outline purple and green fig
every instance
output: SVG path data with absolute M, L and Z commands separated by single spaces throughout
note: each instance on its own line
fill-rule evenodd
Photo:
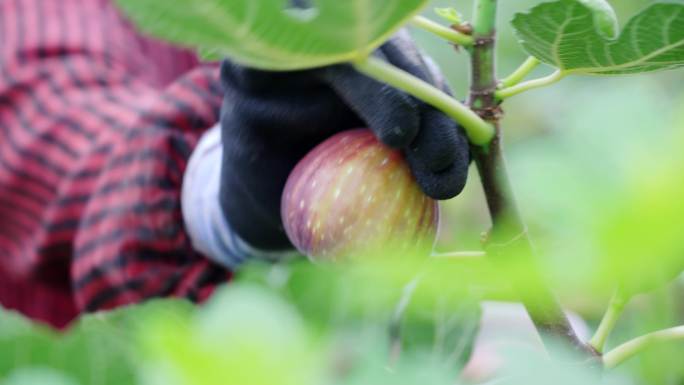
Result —
M 341 260 L 360 257 L 403 254 L 428 255 L 432 249 L 436 238 L 439 219 L 438 203 L 424 194 L 417 184 L 402 153 L 379 142 L 370 130 L 357 129 L 338 133 L 317 146 L 300 161 L 289 176 L 282 196 L 281 213 L 287 235 L 296 248 L 313 260 Z

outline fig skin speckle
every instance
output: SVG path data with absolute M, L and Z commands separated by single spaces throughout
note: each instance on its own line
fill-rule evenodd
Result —
M 384 255 L 411 254 L 429 255 L 436 238 L 439 221 L 439 210 L 438 203 L 424 194 L 417 184 L 402 153 L 383 144 L 368 129 L 357 129 L 338 133 L 317 146 L 298 163 L 288 178 L 282 197 L 281 211 L 285 229 L 290 240 L 299 251 L 315 261 L 343 260 L 350 258 Z

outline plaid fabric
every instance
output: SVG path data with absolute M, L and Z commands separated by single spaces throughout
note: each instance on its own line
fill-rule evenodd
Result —
M 141 37 L 121 16 L 108 0 L 1 0 L 0 5 L 0 304 L 61 328 L 81 312 L 108 309 L 152 297 L 181 296 L 196 300 L 206 299 L 215 285 L 230 279 L 231 273 L 198 254 L 192 247 L 184 229 L 180 208 L 180 188 L 187 160 L 202 133 L 216 123 L 222 98 L 217 66 L 198 65 L 193 54 Z

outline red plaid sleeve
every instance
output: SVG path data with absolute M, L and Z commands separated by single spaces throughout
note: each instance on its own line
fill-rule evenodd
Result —
M 192 54 L 140 37 L 106 0 L 0 0 L 0 200 L 0 303 L 57 326 L 64 326 L 80 312 L 107 309 L 160 296 L 184 296 L 196 301 L 206 297 L 215 285 L 230 279 L 230 272 L 215 265 L 193 250 L 183 227 L 180 208 L 180 188 L 186 162 L 201 134 L 216 122 L 222 97 L 216 66 L 198 66 Z

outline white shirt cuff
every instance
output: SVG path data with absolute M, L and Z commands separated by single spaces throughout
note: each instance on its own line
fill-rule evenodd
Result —
M 256 249 L 245 242 L 232 230 L 221 209 L 219 201 L 220 178 L 222 158 L 222 150 L 220 125 L 218 124 L 203 134 L 189 159 L 183 180 L 181 194 L 181 210 L 186 229 L 194 249 L 216 262 L 233 270 L 250 258 L 271 261 L 281 260 L 297 254 L 293 250 L 272 252 Z

